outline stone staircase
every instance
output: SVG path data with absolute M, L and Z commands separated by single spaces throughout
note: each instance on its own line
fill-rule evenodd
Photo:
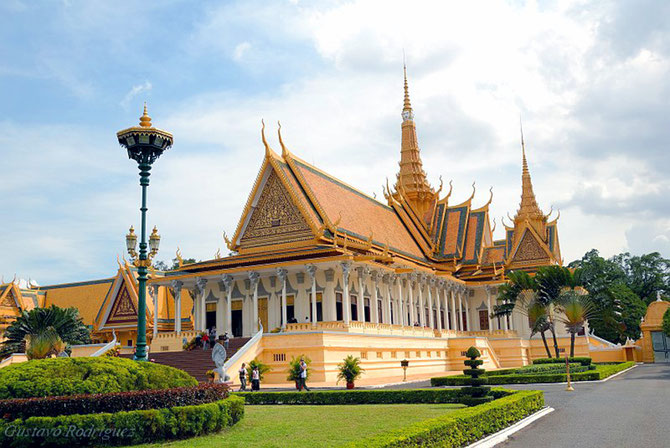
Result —
M 201 348 L 196 348 L 190 351 L 166 352 L 149 353 L 149 358 L 160 364 L 171 366 L 185 371 L 194 377 L 200 382 L 207 382 L 206 371 L 213 369 L 216 367 L 211 357 L 212 353 L 211 349 L 204 350 Z M 229 348 L 227 352 L 227 360 L 232 356 L 250 340 L 250 338 L 233 338 L 229 340 Z M 234 373 L 228 372 L 228 376 Z

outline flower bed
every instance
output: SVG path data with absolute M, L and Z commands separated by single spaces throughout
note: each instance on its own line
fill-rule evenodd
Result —
M 203 384 L 192 387 L 125 392 L 106 394 L 83 394 L 79 395 L 0 400 L 0 416 L 5 420 L 42 416 L 51 416 L 112 412 L 166 408 L 176 406 L 198 405 L 222 400 L 228 397 L 228 386 L 221 384 Z
M 461 447 L 501 430 L 539 410 L 544 406 L 543 392 L 539 391 L 517 391 L 485 404 L 461 410 L 439 417 L 421 422 L 402 429 L 360 440 L 347 445 L 352 448 L 377 448 L 433 446 L 448 447 Z
M 0 446 L 23 448 L 42 447 L 73 447 L 96 445 L 125 445 L 198 436 L 218 431 L 239 421 L 244 416 L 244 401 L 239 397 L 230 397 L 216 402 L 190 406 L 178 406 L 161 409 L 141 410 L 111 413 L 63 415 L 52 417 L 33 417 L 8 421 L 0 421 Z
M 487 375 L 483 377 L 488 385 L 543 383 L 563 382 L 567 381 L 567 373 L 548 373 L 518 374 L 505 372 L 504 374 Z M 636 363 L 632 362 L 626 362 L 614 364 L 595 364 L 595 369 L 575 373 L 571 375 L 571 381 L 595 381 L 604 379 L 614 374 L 632 367 Z M 466 384 L 467 378 L 463 375 L 457 375 L 455 376 L 439 377 L 431 378 L 431 386 L 461 386 Z

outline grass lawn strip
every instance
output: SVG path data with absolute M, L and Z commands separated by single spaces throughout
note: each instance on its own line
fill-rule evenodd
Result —
M 463 405 L 453 404 L 391 404 L 387 405 L 351 405 L 347 406 L 315 405 L 288 406 L 282 405 L 245 406 L 245 416 L 237 425 L 218 434 L 194 438 L 177 442 L 146 445 L 139 445 L 146 447 L 157 447 L 161 446 L 202 448 L 215 446 L 236 447 L 293 447 L 297 446 L 314 447 L 336 447 L 367 437 L 405 428 L 413 424 L 466 409 Z

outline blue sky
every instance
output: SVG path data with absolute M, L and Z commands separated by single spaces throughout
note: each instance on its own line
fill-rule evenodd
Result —
M 559 234 L 566 263 L 595 246 L 606 256 L 626 250 L 636 253 L 658 250 L 670 257 L 670 220 L 667 199 L 670 69 L 669 8 L 665 2 L 490 2 L 485 11 L 467 2 L 394 2 L 372 1 L 328 2 L 189 2 L 7 1 L 0 4 L 0 152 L 5 170 L 0 179 L 0 201 L 4 212 L 0 221 L 0 272 L 7 280 L 15 274 L 45 284 L 113 276 L 128 225 L 139 223 L 137 170 L 116 143 L 115 132 L 136 123 L 146 100 L 155 125 L 175 133 L 175 146 L 156 163 L 150 189 L 150 223 L 158 225 L 163 238 L 159 259 L 171 259 L 178 245 L 184 255 L 208 260 L 220 247 L 225 254 L 222 231 L 232 234 L 262 159 L 260 120 L 265 118 L 273 147 L 277 119 L 282 121 L 284 139 L 295 154 L 379 198 L 382 184 L 396 173 L 399 151 L 403 48 L 407 56 L 411 92 L 425 167 L 433 184 L 454 179 L 454 201 L 469 197 L 472 180 L 479 186 L 475 202 L 486 202 L 490 185 L 494 187 L 493 215 L 497 220 L 517 209 L 520 191 L 519 116 L 523 116 L 529 160 L 538 200 L 543 209 L 560 208 Z

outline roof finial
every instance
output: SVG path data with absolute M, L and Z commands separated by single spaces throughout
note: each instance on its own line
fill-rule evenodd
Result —
M 407 119 L 411 119 L 413 114 L 412 115 L 412 110 L 410 100 L 408 86 L 407 74 L 406 65 L 404 59 L 404 49 L 403 52 L 403 60 L 404 82 L 404 101 L 403 114 L 403 118 Z M 406 116 L 405 112 L 409 112 L 409 116 Z
M 146 102 L 144 102 L 144 109 L 143 114 L 140 118 L 140 127 L 144 127 L 147 128 L 152 127 L 151 119 L 148 115 Z
M 281 124 L 279 120 L 278 121 L 278 136 L 281 148 L 282 148 L 282 156 L 286 156 L 288 151 L 285 146 L 282 138 L 281 131 Z
M 265 147 L 266 153 L 268 156 L 270 153 L 270 149 L 265 136 L 264 132 L 265 126 L 263 118 L 261 121 L 262 123 L 262 127 L 261 131 L 262 135 L 262 141 Z
M 528 166 L 525 153 L 525 146 L 521 117 L 520 115 L 520 133 L 521 137 L 522 155 L 522 173 L 525 174 L 529 174 Z

